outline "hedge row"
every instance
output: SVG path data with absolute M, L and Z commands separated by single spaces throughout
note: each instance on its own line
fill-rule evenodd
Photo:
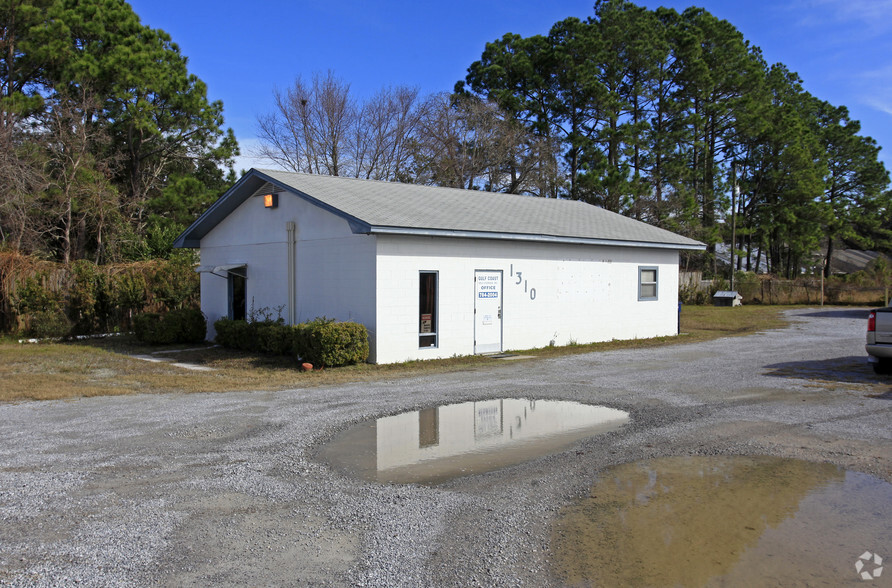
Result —
M 278 321 L 261 321 L 251 322 L 224 318 L 215 322 L 216 342 L 224 347 L 249 351 L 280 355 L 289 355 L 318 367 L 335 367 L 367 361 L 369 353 L 368 334 L 364 325 L 351 322 L 336 322 L 323 318 L 290 327 Z
M 181 309 L 171 311 L 165 314 L 151 313 L 138 314 L 134 319 L 134 333 L 137 339 L 147 344 L 197 343 L 205 340 L 207 329 L 207 320 L 201 311 L 194 309 Z
M 141 312 L 165 312 L 173 309 L 198 307 L 199 275 L 193 271 L 192 254 L 178 256 L 173 259 L 110 265 L 98 265 L 86 260 L 79 260 L 67 265 L 42 260 L 10 252 L 0 252 L 0 332 L 19 333 L 35 337 L 58 337 L 130 330 L 134 316 Z

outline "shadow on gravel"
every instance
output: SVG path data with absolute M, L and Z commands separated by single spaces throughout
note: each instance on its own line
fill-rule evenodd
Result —
M 866 319 L 869 311 L 862 308 L 857 308 L 853 309 L 838 309 L 818 311 L 806 313 L 797 316 L 828 318 Z
M 867 360 L 866 356 L 847 356 L 817 361 L 801 361 L 772 364 L 765 366 L 767 375 L 780 377 L 806 379 L 824 382 L 831 382 L 843 384 L 872 384 L 876 386 L 878 394 L 870 397 L 887 399 L 892 398 L 892 376 L 880 375 L 875 374 Z

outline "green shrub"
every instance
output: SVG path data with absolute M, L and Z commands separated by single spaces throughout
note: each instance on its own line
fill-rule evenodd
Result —
M 206 330 L 206 319 L 200 311 L 193 309 L 180 309 L 161 315 L 157 313 L 145 313 L 138 315 L 134 318 L 134 332 L 137 339 L 143 342 L 156 345 L 178 343 L 197 343 L 205 340 Z
M 71 282 L 68 288 L 68 307 L 69 315 L 75 325 L 75 329 L 78 334 L 85 334 L 93 332 L 95 325 L 96 281 L 98 273 L 95 264 L 85 260 L 78 260 L 71 264 Z
M 256 330 L 251 324 L 244 320 L 235 320 L 224 318 L 215 322 L 214 325 L 216 331 L 215 342 L 224 347 L 234 349 L 250 351 L 257 351 L 256 336 Z
M 215 342 L 224 347 L 246 351 L 267 353 L 281 355 L 291 355 L 293 351 L 293 331 L 291 327 L 285 325 L 279 320 L 268 320 L 252 322 L 222 318 L 215 322 L 214 326 L 216 331 Z
M 308 323 L 303 323 L 295 327 L 295 352 L 298 358 L 319 367 L 334 367 L 353 364 L 365 361 L 369 354 L 369 348 L 367 331 L 364 325 L 351 322 L 334 322 L 330 319 L 320 318 Z
M 711 296 L 709 290 L 702 290 L 694 286 L 682 286 L 679 291 L 679 301 L 686 305 L 703 305 L 711 303 Z
M 321 367 L 334 367 L 362 362 L 368 358 L 369 348 L 367 331 L 363 325 L 350 322 L 337 323 L 325 317 L 291 327 L 278 320 L 269 320 L 253 322 L 223 318 L 214 323 L 216 334 L 215 341 L 224 347 L 254 352 L 295 356 L 299 359 Z
M 168 309 L 183 308 L 197 303 L 200 287 L 200 277 L 192 268 L 191 258 L 185 257 L 178 257 L 157 265 L 151 277 L 150 288 L 154 300 L 163 303 Z
M 174 342 L 175 335 L 175 331 L 162 323 L 162 316 L 158 313 L 144 313 L 135 316 L 133 321 L 134 329 L 134 334 L 139 341 L 150 344 L 168 344 Z
M 77 260 L 71 266 L 71 281 L 68 288 L 68 310 L 70 318 L 74 321 L 74 330 L 79 334 L 87 334 L 107 330 L 117 310 L 113 288 L 113 283 L 109 276 L 95 264 L 87 260 Z
M 129 311 L 141 312 L 146 305 L 147 301 L 147 285 L 144 276 L 139 273 L 131 271 L 126 271 L 115 277 L 113 281 L 113 287 L 114 301 L 121 309 Z
M 59 308 L 49 310 L 43 310 L 34 312 L 27 315 L 28 325 L 26 332 L 28 336 L 39 338 L 55 338 L 64 337 L 70 334 L 72 328 L 72 324 L 64 312 Z
M 67 264 L 54 263 L 11 254 L 0 251 L 0 271 L 6 279 L 0 288 L 0 328 L 25 333 L 35 313 L 62 309 L 73 323 L 71 334 L 82 334 L 132 328 L 132 315 L 145 310 L 164 313 L 175 308 L 197 308 L 199 294 L 199 275 L 191 268 L 194 254 L 178 255 L 170 260 L 154 260 L 150 262 L 109 265 L 99 265 L 83 259 Z M 49 314 L 37 318 L 37 322 L 44 323 Z
M 207 319 L 201 311 L 196 309 L 179 309 L 171 311 L 164 316 L 164 321 L 174 324 L 177 333 L 176 342 L 181 343 L 199 343 L 205 340 L 207 333 Z
M 11 300 L 13 308 L 20 314 L 59 310 L 63 307 L 63 298 L 61 294 L 45 286 L 48 277 L 44 274 L 39 274 L 27 278 L 22 281 L 16 281 L 15 293 Z
M 258 351 L 276 355 L 292 355 L 294 352 L 294 337 L 295 329 L 280 322 L 265 323 L 250 323 L 255 326 Z
M 214 340 L 217 344 L 227 348 L 234 348 L 233 341 L 234 343 L 233 335 L 234 323 L 237 321 L 227 318 L 221 318 L 214 322 L 215 337 Z

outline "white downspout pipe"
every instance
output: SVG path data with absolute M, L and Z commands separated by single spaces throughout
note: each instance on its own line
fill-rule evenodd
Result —
M 296 285 L 295 281 L 296 263 L 296 223 L 290 220 L 286 225 L 287 233 L 287 270 L 288 292 L 288 324 L 292 326 L 296 324 L 297 317 L 296 296 Z

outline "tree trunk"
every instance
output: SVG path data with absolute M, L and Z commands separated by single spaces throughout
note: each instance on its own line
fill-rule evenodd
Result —
M 66 208 L 63 217 L 62 248 L 62 260 L 65 265 L 69 264 L 71 259 L 71 237 L 70 239 L 72 216 L 72 205 L 69 193 L 70 188 L 66 185 L 65 196 Z

